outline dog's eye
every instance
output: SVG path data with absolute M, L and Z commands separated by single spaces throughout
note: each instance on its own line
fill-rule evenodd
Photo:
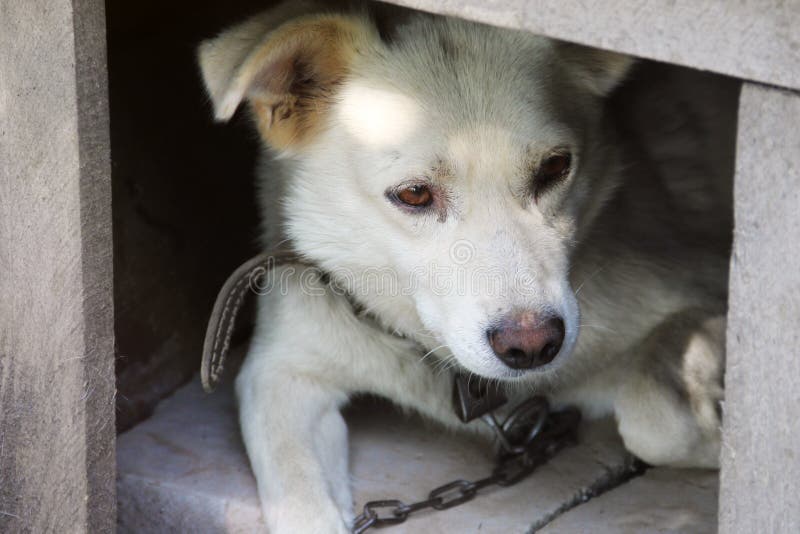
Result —
M 571 163 L 571 155 L 568 153 L 559 153 L 547 157 L 540 165 L 536 173 L 534 187 L 535 198 L 537 198 L 545 191 L 561 179 L 569 174 Z
M 413 185 L 400 190 L 395 193 L 396 198 L 405 205 L 417 208 L 426 207 L 430 205 L 433 201 L 433 195 L 429 187 L 424 185 Z

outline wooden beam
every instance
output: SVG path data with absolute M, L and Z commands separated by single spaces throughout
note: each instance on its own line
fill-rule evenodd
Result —
M 110 174 L 104 3 L 99 0 L 0 0 L 0 259 L 0 532 L 111 532 L 115 528 L 113 319 Z

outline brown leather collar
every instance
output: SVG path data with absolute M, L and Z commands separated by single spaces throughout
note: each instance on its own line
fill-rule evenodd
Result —
M 201 371 L 201 383 L 206 392 L 213 392 L 221 380 L 237 317 L 246 300 L 248 295 L 260 293 L 259 281 L 273 268 L 288 264 L 298 264 L 321 271 L 322 280 L 332 283 L 327 274 L 316 265 L 297 253 L 288 249 L 279 249 L 274 251 L 262 253 L 248 260 L 237 268 L 228 278 L 218 293 L 206 330 L 202 354 Z M 368 320 L 377 328 L 382 328 L 377 319 L 366 313 L 361 305 L 346 291 L 339 289 L 340 293 L 348 300 L 355 315 L 364 320 Z M 393 335 L 406 337 L 396 331 L 392 331 Z
M 213 392 L 221 379 L 237 317 L 248 295 L 258 291 L 258 280 L 270 270 L 281 265 L 298 263 L 309 266 L 314 266 L 293 251 L 285 250 L 262 253 L 250 259 L 236 269 L 228 278 L 218 294 L 208 323 L 203 346 L 201 369 L 201 380 L 205 392 Z

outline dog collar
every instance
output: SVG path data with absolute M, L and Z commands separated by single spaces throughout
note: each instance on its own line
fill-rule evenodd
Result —
M 291 250 L 282 249 L 277 251 L 262 253 L 248 260 L 237 268 L 227 279 L 218 293 L 208 323 L 204 340 L 201 364 L 201 381 L 204 390 L 209 393 L 214 391 L 221 380 L 223 375 L 237 318 L 249 295 L 259 291 L 259 282 L 271 269 L 288 264 L 298 264 L 318 269 L 316 265 Z M 492 417 L 492 412 L 507 403 L 507 397 L 498 383 L 484 383 L 482 388 L 480 380 L 470 381 L 465 375 L 457 373 L 454 377 L 453 392 L 453 408 L 460 421 L 467 423 L 477 418 L 483 418 L 496 433 L 498 429 Z M 349 295 L 345 293 L 353 308 L 353 313 L 360 317 L 364 316 L 361 306 Z M 402 335 L 393 332 L 389 332 L 393 335 Z
M 204 340 L 201 364 L 201 380 L 204 390 L 209 393 L 214 391 L 221 380 L 223 375 L 237 318 L 249 295 L 258 292 L 259 282 L 271 269 L 288 264 L 299 264 L 311 267 L 317 266 L 292 251 L 282 250 L 262 253 L 248 260 L 237 268 L 227 279 L 218 293 L 208 323 Z M 506 403 L 507 399 L 499 384 L 484 384 L 484 388 L 479 388 L 480 380 L 470 381 L 464 375 L 456 374 L 454 379 L 453 394 L 453 405 L 456 415 L 465 423 L 490 413 Z M 354 314 L 363 318 L 361 306 L 350 296 L 345 293 L 353 308 Z
M 213 392 L 221 380 L 230 348 L 230 343 L 239 313 L 246 301 L 249 294 L 257 292 L 258 282 L 269 270 L 281 265 L 291 264 L 313 265 L 291 250 L 279 250 L 266 253 L 262 253 L 248 260 L 237 268 L 227 279 L 217 295 L 208 323 L 204 340 L 201 364 L 201 380 L 203 388 L 206 392 Z

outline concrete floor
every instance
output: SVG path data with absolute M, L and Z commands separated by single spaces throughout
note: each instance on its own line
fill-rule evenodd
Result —
M 652 469 L 630 481 L 630 460 L 611 424 L 586 425 L 577 446 L 564 451 L 518 486 L 488 490 L 470 503 L 442 512 L 426 512 L 388 530 L 399 533 L 423 532 L 427 533 L 620 532 L 710 532 L 716 531 L 717 475 L 711 472 Z M 160 404 L 153 416 L 118 438 L 118 480 L 119 532 L 160 532 L 233 533 L 253 532 L 263 527 L 254 482 L 239 435 L 231 387 L 226 387 L 209 396 L 203 393 L 197 379 Z M 405 418 L 383 403 L 366 400 L 346 414 L 351 430 L 351 466 L 356 507 L 371 499 L 398 498 L 407 502 L 424 497 L 432 488 L 457 478 L 476 479 L 489 473 L 492 460 L 484 445 L 447 433 L 416 418 Z

